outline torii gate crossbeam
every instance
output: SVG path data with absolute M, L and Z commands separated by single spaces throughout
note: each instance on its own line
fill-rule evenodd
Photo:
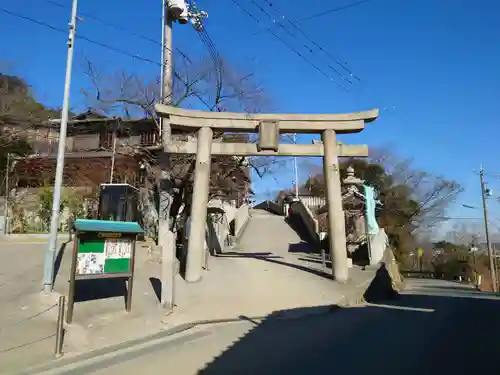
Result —
M 170 123 L 170 127 L 198 134 L 195 141 L 173 141 L 164 137 L 163 148 L 166 153 L 189 154 L 196 154 L 196 161 L 191 213 L 191 229 L 189 235 L 185 281 L 194 282 L 201 280 L 204 252 L 205 230 L 206 222 L 211 164 L 211 155 L 258 156 L 272 155 L 281 156 L 323 156 L 323 160 L 328 214 L 329 249 L 332 261 L 332 273 L 335 280 L 345 282 L 348 278 L 348 267 L 344 216 L 341 197 L 341 188 L 338 157 L 368 157 L 368 147 L 364 145 L 347 145 L 337 142 L 336 135 L 361 132 L 367 123 L 375 120 L 380 113 L 377 109 L 368 111 L 344 114 L 253 114 L 222 112 L 208 112 L 175 108 L 161 104 L 155 104 L 156 113 Z M 256 144 L 242 143 L 228 143 L 214 142 L 213 137 L 214 130 L 218 132 L 235 132 L 258 133 L 260 141 Z M 323 142 L 310 144 L 279 144 L 280 133 L 296 133 L 321 134 Z

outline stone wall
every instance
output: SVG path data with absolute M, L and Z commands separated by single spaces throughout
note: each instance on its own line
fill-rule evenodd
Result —
M 39 195 L 42 188 L 24 188 L 12 191 L 9 200 L 9 210 L 8 214 L 9 222 L 9 233 L 40 233 L 47 232 L 49 229 L 40 216 L 40 208 Z M 83 197 L 88 196 L 92 193 L 92 189 L 88 187 L 73 187 L 71 188 L 63 188 L 62 193 L 63 198 L 66 193 Z M 60 214 L 60 230 L 64 232 L 68 231 L 70 211 L 66 206 Z M 4 210 L 4 204 L 5 200 L 3 196 L 0 200 L 2 215 Z M 91 209 L 90 204 L 86 208 Z
M 319 243 L 319 231 L 318 222 L 315 217 L 315 216 L 303 201 L 300 198 L 299 201 L 292 202 L 290 206 L 291 210 L 291 214 L 299 218 L 307 233 L 310 240 L 314 243 Z
M 239 207 L 237 211 L 234 219 L 235 221 L 235 238 L 239 238 L 243 232 L 250 218 L 250 206 L 246 204 L 244 204 Z

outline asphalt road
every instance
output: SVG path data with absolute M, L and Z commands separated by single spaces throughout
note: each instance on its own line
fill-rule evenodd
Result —
M 72 374 L 121 375 L 143 375 L 162 374 L 183 375 L 198 374 L 202 375 L 267 374 L 307 375 L 320 374 L 351 374 L 356 375 L 371 372 L 389 375 L 436 374 L 467 374 L 498 373 L 500 353 L 500 298 L 483 294 L 455 283 L 433 280 L 411 280 L 406 292 L 396 300 L 387 304 L 336 310 L 327 315 L 291 320 L 254 322 L 250 321 L 206 327 L 198 330 L 184 340 L 164 343 L 142 351 L 115 358 L 101 365 L 72 372 Z

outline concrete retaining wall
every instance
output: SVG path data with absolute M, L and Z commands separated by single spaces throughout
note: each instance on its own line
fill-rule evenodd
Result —
M 370 246 L 370 265 L 381 263 L 386 255 L 386 251 L 388 248 L 388 237 L 383 228 L 380 228 L 378 234 L 369 236 Z
M 234 220 L 235 220 L 235 238 L 238 239 L 242 234 L 247 225 L 250 218 L 250 206 L 246 204 L 241 205 L 236 212 Z
M 246 227 L 251 216 L 250 211 L 250 205 L 244 204 L 237 208 L 235 202 L 230 202 L 218 200 L 213 200 L 209 202 L 209 207 L 215 207 L 220 209 L 224 212 L 222 220 L 215 222 L 211 222 L 207 220 L 207 227 L 208 234 L 206 243 L 209 248 L 214 249 L 218 252 L 223 250 L 226 244 L 226 240 L 231 232 L 231 226 L 234 226 L 234 237 L 237 241 Z
M 319 230 L 318 221 L 316 220 L 314 215 L 308 207 L 301 200 L 291 203 L 291 214 L 301 219 L 300 221 L 308 235 L 310 239 L 313 243 L 319 243 Z
M 398 296 L 400 291 L 404 288 L 404 281 L 392 250 L 393 249 L 387 248 L 384 254 L 384 256 L 375 277 L 366 291 L 364 295 L 365 302 L 377 302 L 394 298 Z

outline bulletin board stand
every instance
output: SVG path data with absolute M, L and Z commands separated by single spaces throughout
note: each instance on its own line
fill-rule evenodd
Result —
M 123 222 L 100 220 L 92 220 L 78 219 L 72 224 L 75 232 L 75 238 L 73 246 L 68 299 L 67 320 L 68 325 L 72 322 L 74 307 L 76 281 L 83 280 L 118 278 L 128 278 L 126 302 L 126 311 L 130 312 L 131 308 L 134 273 L 135 253 L 137 236 L 144 233 L 143 229 L 135 222 Z

